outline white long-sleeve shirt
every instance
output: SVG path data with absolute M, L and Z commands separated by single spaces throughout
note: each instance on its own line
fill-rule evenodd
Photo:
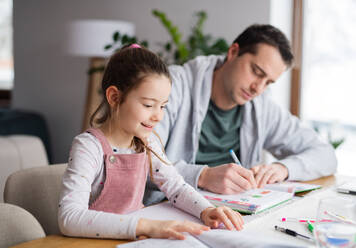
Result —
M 83 133 L 74 138 L 71 150 L 67 169 L 63 177 L 59 204 L 58 219 L 60 230 L 64 235 L 73 236 L 99 238 L 136 239 L 136 228 L 139 218 L 133 215 L 123 215 L 93 210 L 88 210 L 89 206 L 100 194 L 105 182 L 105 176 L 104 153 L 101 144 L 97 138 L 89 133 Z M 184 180 L 182 176 L 178 173 L 173 165 L 166 165 L 152 153 L 152 174 L 154 183 L 164 192 L 166 196 L 173 205 L 199 218 L 202 211 L 212 205 L 188 184 Z M 169 162 L 162 150 L 161 146 L 153 134 L 149 140 L 149 146 L 165 161 Z M 130 149 L 123 149 L 112 147 L 114 152 L 118 154 L 131 154 L 136 152 Z

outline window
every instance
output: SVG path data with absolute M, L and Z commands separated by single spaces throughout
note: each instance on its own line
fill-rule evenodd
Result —
M 12 36 L 12 0 L 0 0 L 0 91 L 12 90 L 13 86 L 13 67 Z
M 354 75 L 356 71 L 356 34 L 354 26 L 356 22 L 356 0 L 350 0 L 337 1 L 333 0 L 314 0 L 312 1 L 305 1 L 304 12 L 304 23 L 302 68 L 301 118 L 307 121 L 317 128 L 325 138 L 329 137 L 332 141 L 345 140 L 336 150 L 339 163 L 338 173 L 356 176 L 356 79 Z

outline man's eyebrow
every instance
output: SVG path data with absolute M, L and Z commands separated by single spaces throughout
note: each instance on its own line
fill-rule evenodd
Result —
M 253 64 L 260 72 L 264 74 L 264 76 L 267 76 L 267 74 L 261 67 L 254 63 Z
M 154 98 L 144 97 L 140 97 L 144 100 L 149 100 L 157 102 L 158 102 L 160 101 Z M 162 103 L 166 103 L 169 101 L 167 100 Z
M 264 75 L 262 76 L 267 76 L 267 74 L 261 67 L 254 63 L 253 64 L 256 68 L 257 69 Z M 276 81 L 274 80 L 269 80 L 269 83 L 273 83 Z

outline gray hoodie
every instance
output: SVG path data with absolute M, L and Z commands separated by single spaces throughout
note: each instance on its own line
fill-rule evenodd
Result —
M 289 173 L 288 180 L 310 180 L 335 173 L 337 165 L 335 154 L 332 146 L 321 141 L 312 129 L 301 126 L 300 120 L 277 105 L 265 93 L 244 104 L 242 122 L 240 130 L 240 159 L 243 166 L 248 168 L 262 162 L 262 151 L 267 150 L 277 159 L 276 161 L 286 166 Z M 182 66 L 173 65 L 169 67 L 172 79 L 172 89 L 164 118 L 157 126 L 156 130 L 164 143 L 167 155 L 170 161 L 174 162 L 177 169 L 183 176 L 188 183 L 197 189 L 198 179 L 202 170 L 207 165 L 200 165 L 194 164 L 195 158 L 198 148 L 202 123 L 207 112 L 211 93 L 213 72 L 216 66 L 223 63 L 224 57 L 212 55 L 210 56 L 200 56 L 188 62 Z M 151 191 L 155 188 L 148 182 L 145 198 L 145 204 L 159 200 L 159 194 Z

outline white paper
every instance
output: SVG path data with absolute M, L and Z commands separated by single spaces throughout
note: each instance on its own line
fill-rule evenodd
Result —
M 158 239 L 149 239 L 132 242 L 125 244 L 115 246 L 118 248 L 181 248 L 185 247 L 194 248 L 209 248 L 197 239 L 190 235 L 187 235 L 185 240 L 180 240 Z
M 285 244 L 276 239 L 272 239 L 259 234 L 255 232 L 243 231 L 237 231 L 221 230 L 215 229 L 217 230 L 212 230 L 195 237 L 197 238 L 212 248 L 217 248 L 221 247 L 226 248 L 252 248 L 250 247 L 256 248 L 265 247 L 263 248 L 272 247 L 303 247 L 301 246 L 296 246 Z
M 182 221 L 186 220 L 202 224 L 201 220 L 192 215 L 185 212 L 172 206 L 169 202 L 164 202 L 155 205 L 143 208 L 128 215 L 133 215 L 139 217 L 155 220 L 178 220 Z
M 296 198 L 288 203 L 277 207 L 257 215 L 244 216 L 245 225 L 243 231 L 237 232 L 226 231 L 231 233 L 224 234 L 224 240 L 231 240 L 239 246 L 236 247 L 260 247 L 255 244 L 251 246 L 248 242 L 257 241 L 256 238 L 262 239 L 264 243 L 264 247 L 293 247 L 293 245 L 299 245 L 299 247 L 314 247 L 312 242 L 302 239 L 290 236 L 284 233 L 280 232 L 274 230 L 274 225 L 276 225 L 291 229 L 303 235 L 311 236 L 311 234 L 305 225 L 297 222 L 281 222 L 281 217 L 308 218 L 315 218 L 318 202 L 321 198 L 339 195 L 336 191 L 335 187 L 331 187 L 316 191 L 308 194 L 302 198 Z M 201 223 L 198 219 L 182 211 L 173 207 L 167 202 L 145 208 L 135 213 L 142 217 L 153 219 L 162 220 L 170 219 L 181 220 L 185 219 Z M 178 240 L 171 243 L 172 240 L 159 240 L 153 242 L 162 242 L 160 243 L 150 243 L 155 239 L 150 239 L 145 242 L 157 245 L 147 246 L 119 246 L 124 248 L 139 247 L 146 248 L 157 247 L 163 247 L 176 248 L 172 245 L 178 245 L 178 247 L 195 247 L 192 245 L 186 245 Z M 211 236 L 214 240 L 218 240 L 223 234 L 216 235 L 220 230 L 212 230 L 204 233 L 198 237 L 202 240 Z M 195 248 L 204 248 L 208 246 L 200 244 Z M 201 242 L 209 242 L 213 245 L 217 245 L 212 242 L 207 240 Z M 138 243 L 139 242 L 131 242 L 126 245 Z M 277 244 L 276 241 L 283 244 Z M 221 247 L 230 247 L 225 245 Z M 194 240 L 191 241 L 196 245 Z M 266 243 L 268 239 L 270 243 Z M 230 235 L 234 237 L 227 237 Z
M 203 224 L 203 222 L 199 219 L 181 210 L 174 207 L 168 202 L 163 202 L 152 206 L 146 207 L 128 215 L 134 215 L 139 217 L 144 218 L 155 220 L 177 220 L 182 221 L 186 220 L 201 224 Z M 257 216 L 245 215 L 247 216 L 243 216 L 244 222 L 245 224 L 255 219 Z
M 155 247 L 164 248 L 181 248 L 185 247 L 194 248 L 273 248 L 302 247 L 304 246 L 295 246 L 281 243 L 280 241 L 267 238 L 257 234 L 257 233 L 222 230 L 214 229 L 216 230 L 207 231 L 202 234 L 198 236 L 192 236 L 187 234 L 185 240 L 156 239 L 149 239 L 138 241 L 133 242 L 117 246 L 117 248 L 157 248 Z

